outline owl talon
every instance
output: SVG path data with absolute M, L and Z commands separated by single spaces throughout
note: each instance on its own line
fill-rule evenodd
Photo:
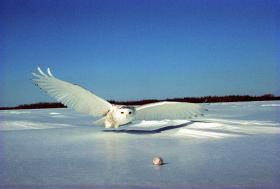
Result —
M 105 128 L 112 128 L 113 126 L 114 125 L 110 122 L 106 120 L 105 123 Z

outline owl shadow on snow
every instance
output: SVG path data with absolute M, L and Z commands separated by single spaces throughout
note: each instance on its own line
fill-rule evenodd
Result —
M 189 126 L 190 125 L 194 123 L 201 122 L 205 123 L 203 122 L 205 121 L 189 121 L 191 122 L 183 123 L 183 124 L 167 126 L 152 130 L 146 130 L 138 129 L 140 130 L 134 129 L 123 129 L 111 130 L 113 129 L 107 130 L 103 130 L 103 132 L 108 132 L 119 133 L 136 134 L 140 135 L 143 134 L 155 134 L 170 130 L 176 129 Z

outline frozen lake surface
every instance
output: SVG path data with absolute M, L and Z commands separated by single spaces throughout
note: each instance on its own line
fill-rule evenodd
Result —
M 93 117 L 79 114 L 69 109 L 19 110 L 0 111 L 0 188 L 11 189 L 58 189 L 75 188 L 79 189 L 104 188 L 134 188 L 138 189 L 147 188 L 171 188 L 215 189 L 226 188 L 231 189 L 236 188 L 268 188 L 275 189 L 280 188 L 280 101 L 269 101 L 265 102 L 252 102 L 208 104 L 204 106 L 209 109 L 203 117 L 192 120 L 179 120 L 143 121 L 127 125 L 115 130 L 92 125 Z M 160 155 L 167 164 L 159 167 L 152 166 L 152 157 Z

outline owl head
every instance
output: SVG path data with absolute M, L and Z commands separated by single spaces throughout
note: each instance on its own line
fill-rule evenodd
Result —
M 131 121 L 132 121 L 133 118 L 135 114 L 135 109 L 134 107 L 126 106 L 118 106 L 120 107 L 116 108 L 113 114 L 114 119 L 118 121 L 118 122 L 122 122 L 122 123 L 126 122 L 127 123 Z

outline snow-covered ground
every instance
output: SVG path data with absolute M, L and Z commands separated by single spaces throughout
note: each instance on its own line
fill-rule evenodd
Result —
M 69 109 L 21 110 L 0 111 L 0 188 L 11 189 L 24 188 L 28 189 L 47 188 L 56 189 L 77 188 L 81 189 L 100 188 L 191 188 L 200 189 L 209 188 L 213 189 L 224 188 L 280 188 L 280 101 L 269 101 L 263 102 L 221 103 L 204 105 L 209 109 L 203 117 L 192 120 L 179 120 L 143 121 L 124 126 L 116 130 L 104 128 L 92 125 L 93 118 L 88 116 L 79 114 Z M 152 158 L 159 155 L 165 160 L 166 164 L 160 167 L 152 166 Z

